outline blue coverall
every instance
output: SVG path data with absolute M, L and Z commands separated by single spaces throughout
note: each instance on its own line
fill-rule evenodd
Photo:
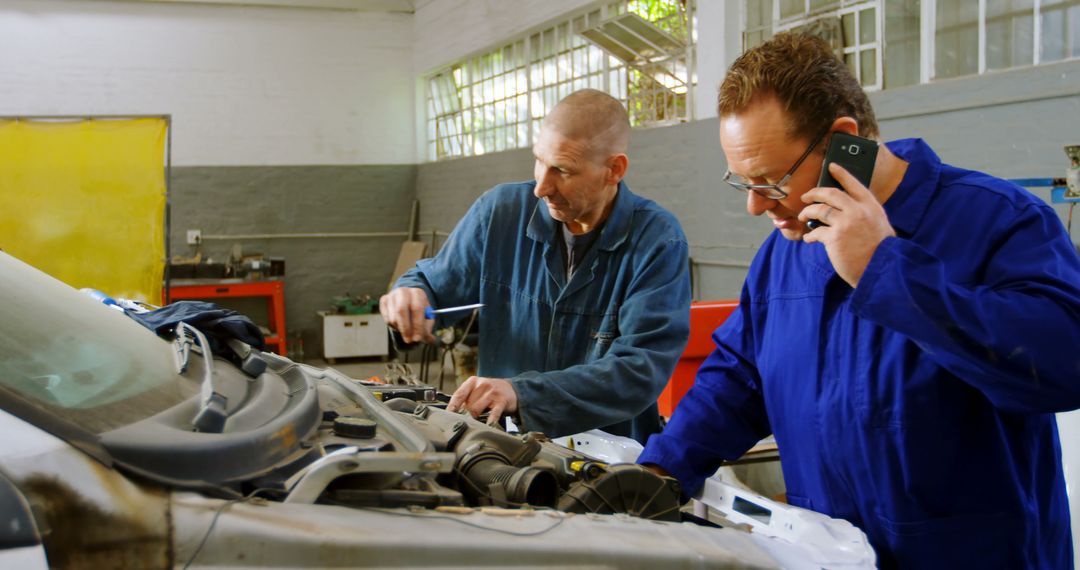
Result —
M 888 149 L 910 164 L 902 182 L 883 206 L 897 235 L 881 242 L 855 290 L 835 274 L 823 245 L 784 240 L 775 230 L 757 253 L 742 292 L 739 308 L 713 335 L 716 346 L 665 430 L 650 440 L 638 462 L 663 465 L 692 495 L 723 460 L 736 459 L 762 437 L 775 433 L 791 504 L 849 520 L 866 531 L 883 567 L 942 568 L 1070 568 L 1072 561 L 1069 515 L 1054 413 L 1080 408 L 1080 258 L 1053 209 L 1026 191 L 1004 180 L 944 164 L 922 140 L 889 142 Z
M 689 297 L 688 244 L 676 218 L 652 201 L 633 195 L 624 182 L 620 184 L 613 207 L 597 239 L 566 284 L 561 223 L 553 219 L 544 203 L 534 196 L 535 181 L 498 185 L 481 196 L 460 222 L 436 257 L 424 260 L 400 278 L 396 285 L 423 288 L 435 308 L 484 302 L 480 312 L 479 376 L 510 379 L 517 393 L 523 429 L 559 436 L 596 428 L 642 441 L 660 429 L 656 400 L 666 384 L 689 336 Z

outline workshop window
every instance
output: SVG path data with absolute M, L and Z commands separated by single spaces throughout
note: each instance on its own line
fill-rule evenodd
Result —
M 883 35 L 884 39 L 883 62 L 883 83 L 886 88 L 918 84 L 921 80 L 920 2 L 884 2 Z
M 1080 57 L 1080 0 L 1042 0 L 1040 8 L 1040 61 L 1051 62 L 1071 58 Z
M 746 5 L 745 20 L 743 35 L 743 49 L 748 49 L 764 43 L 772 34 L 774 0 L 749 0 Z
M 427 134 L 429 158 L 438 159 L 477 155 L 530 146 L 535 142 L 543 118 L 561 98 L 578 89 L 589 88 L 603 90 L 626 104 L 633 126 L 650 126 L 690 120 L 687 97 L 692 83 L 692 3 L 685 0 L 625 0 L 600 6 L 478 56 L 463 60 L 427 77 Z
M 579 33 L 602 20 L 601 10 L 596 10 L 533 35 L 528 40 L 531 50 L 529 65 L 529 75 L 530 83 L 528 107 L 530 120 L 528 133 L 515 148 L 527 147 L 534 143 L 542 120 L 560 99 L 574 91 L 585 88 L 604 90 L 625 101 L 625 86 L 618 81 L 621 64 L 584 39 Z M 605 74 L 610 75 L 609 81 L 613 89 L 605 89 Z
M 1035 16 L 1034 11 L 1035 0 L 991 0 L 986 2 L 986 40 L 986 69 L 991 70 L 1003 69 L 1034 64 L 1034 47 L 1033 40 Z
M 821 36 L 841 55 L 849 68 L 863 86 L 869 89 L 880 89 L 882 81 L 881 66 L 881 55 L 879 2 L 874 0 L 748 0 L 745 5 L 745 14 L 743 40 L 744 49 L 760 44 L 777 32 L 788 31 L 801 31 Z
M 969 1 L 933 0 L 745 0 L 742 46 L 747 49 L 760 44 L 777 32 L 789 30 L 807 31 L 824 37 L 843 58 L 863 86 L 870 90 L 925 83 L 931 80 L 964 76 L 1080 57 L 1080 0 L 975 0 Z
M 935 46 L 934 50 L 935 62 L 933 78 L 948 78 L 978 73 L 979 2 L 968 2 L 938 2 L 935 11 Z

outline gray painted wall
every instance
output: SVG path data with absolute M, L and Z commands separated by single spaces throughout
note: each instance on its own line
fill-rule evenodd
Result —
M 654 200 L 674 213 L 680 220 L 691 244 L 691 255 L 707 262 L 730 263 L 738 267 L 699 266 L 695 278 L 700 298 L 736 297 L 745 275 L 745 268 L 757 247 L 772 227 L 767 221 L 748 218 L 743 209 L 744 197 L 719 182 L 726 168 L 717 140 L 718 120 L 710 119 L 671 127 L 637 130 L 632 137 L 629 154 L 631 161 L 626 181 L 634 192 Z M 417 180 L 417 196 L 420 201 L 420 227 L 448 230 L 460 219 L 471 204 L 482 192 L 501 182 L 532 179 L 533 157 L 529 148 L 420 165 Z
M 1067 165 L 1062 145 L 1080 143 L 1080 61 L 1070 61 L 875 93 L 871 95 L 885 140 L 918 136 L 925 139 L 946 162 L 1007 178 L 1062 177 Z M 695 276 L 695 297 L 699 299 L 737 298 L 746 271 L 744 267 L 772 228 L 767 219 L 747 216 L 743 197 L 720 182 L 727 165 L 718 144 L 718 119 L 709 119 L 670 127 L 635 130 L 630 146 L 631 166 L 626 180 L 633 190 L 669 208 L 680 220 L 691 244 L 691 256 L 702 262 Z M 481 192 L 500 182 L 532 178 L 531 150 L 517 150 L 477 157 L 422 164 L 417 175 L 417 196 L 421 203 L 421 227 L 451 228 Z M 1032 190 L 1049 201 L 1049 189 Z M 1068 207 L 1055 207 L 1064 220 Z
M 191 255 L 195 248 L 185 245 L 185 229 L 200 229 L 205 234 L 395 231 L 407 230 L 412 199 L 421 200 L 419 229 L 449 231 L 481 192 L 501 182 L 532 179 L 532 151 L 523 149 L 475 157 L 410 166 L 174 167 L 171 188 L 173 254 Z M 947 162 L 1009 178 L 1062 176 L 1067 165 L 1062 145 L 1080 142 L 1080 60 L 875 93 L 872 97 L 885 139 L 920 136 L 929 142 Z M 655 200 L 679 217 L 691 244 L 691 255 L 700 263 L 695 275 L 696 299 L 737 298 L 749 260 L 772 228 L 768 221 L 746 215 L 743 197 L 719 181 L 727 166 L 717 140 L 718 120 L 710 119 L 681 125 L 635 131 L 631 145 L 631 166 L 626 180 L 635 192 Z M 317 310 L 327 307 L 331 297 L 347 292 L 379 294 L 385 289 L 401 244 L 398 238 L 240 241 L 246 251 L 286 257 L 286 304 L 289 330 L 303 332 L 306 354 L 319 354 Z M 203 244 L 204 257 L 225 258 L 233 241 L 216 241 Z M 257 317 L 261 306 L 239 307 Z M 1048 200 L 1048 190 L 1034 192 Z M 1063 219 L 1068 208 L 1056 207 Z
M 326 232 L 407 231 L 416 184 L 416 165 L 383 165 L 375 166 L 199 167 L 173 167 L 170 190 L 172 255 L 193 255 L 196 247 L 185 244 L 187 229 L 199 229 L 206 235 L 270 234 Z M 245 253 L 259 253 L 286 258 L 286 323 L 290 333 L 302 333 L 306 356 L 321 355 L 318 332 L 322 328 L 315 311 L 328 308 L 332 297 L 347 293 L 379 295 L 386 290 L 403 238 L 322 238 L 206 241 L 202 246 L 203 256 L 225 261 L 234 242 L 241 244 Z M 265 319 L 265 304 L 247 301 L 238 303 L 221 302 L 258 320 Z

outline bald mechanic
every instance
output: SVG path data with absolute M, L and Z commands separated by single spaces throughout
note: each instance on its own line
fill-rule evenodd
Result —
M 642 441 L 661 428 L 656 403 L 688 338 L 690 295 L 687 240 L 674 216 L 653 202 L 634 195 L 622 180 L 627 171 L 630 124 L 621 102 L 598 90 L 582 90 L 565 97 L 546 117 L 534 148 L 536 180 L 498 185 L 482 195 L 467 212 L 436 257 L 418 262 L 379 303 L 383 317 L 409 341 L 433 342 L 432 330 L 450 322 L 426 320 L 423 309 L 481 303 L 478 374 L 459 386 L 447 409 L 465 409 L 475 417 L 487 411 L 492 425 L 504 414 L 515 415 L 521 428 L 554 437 L 596 428 Z

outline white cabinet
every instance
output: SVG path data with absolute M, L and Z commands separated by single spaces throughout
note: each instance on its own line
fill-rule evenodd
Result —
M 388 356 L 389 346 L 387 328 L 380 314 L 364 314 L 352 315 L 336 314 L 320 311 L 323 323 L 323 357 L 332 364 L 334 358 L 369 356 Z

